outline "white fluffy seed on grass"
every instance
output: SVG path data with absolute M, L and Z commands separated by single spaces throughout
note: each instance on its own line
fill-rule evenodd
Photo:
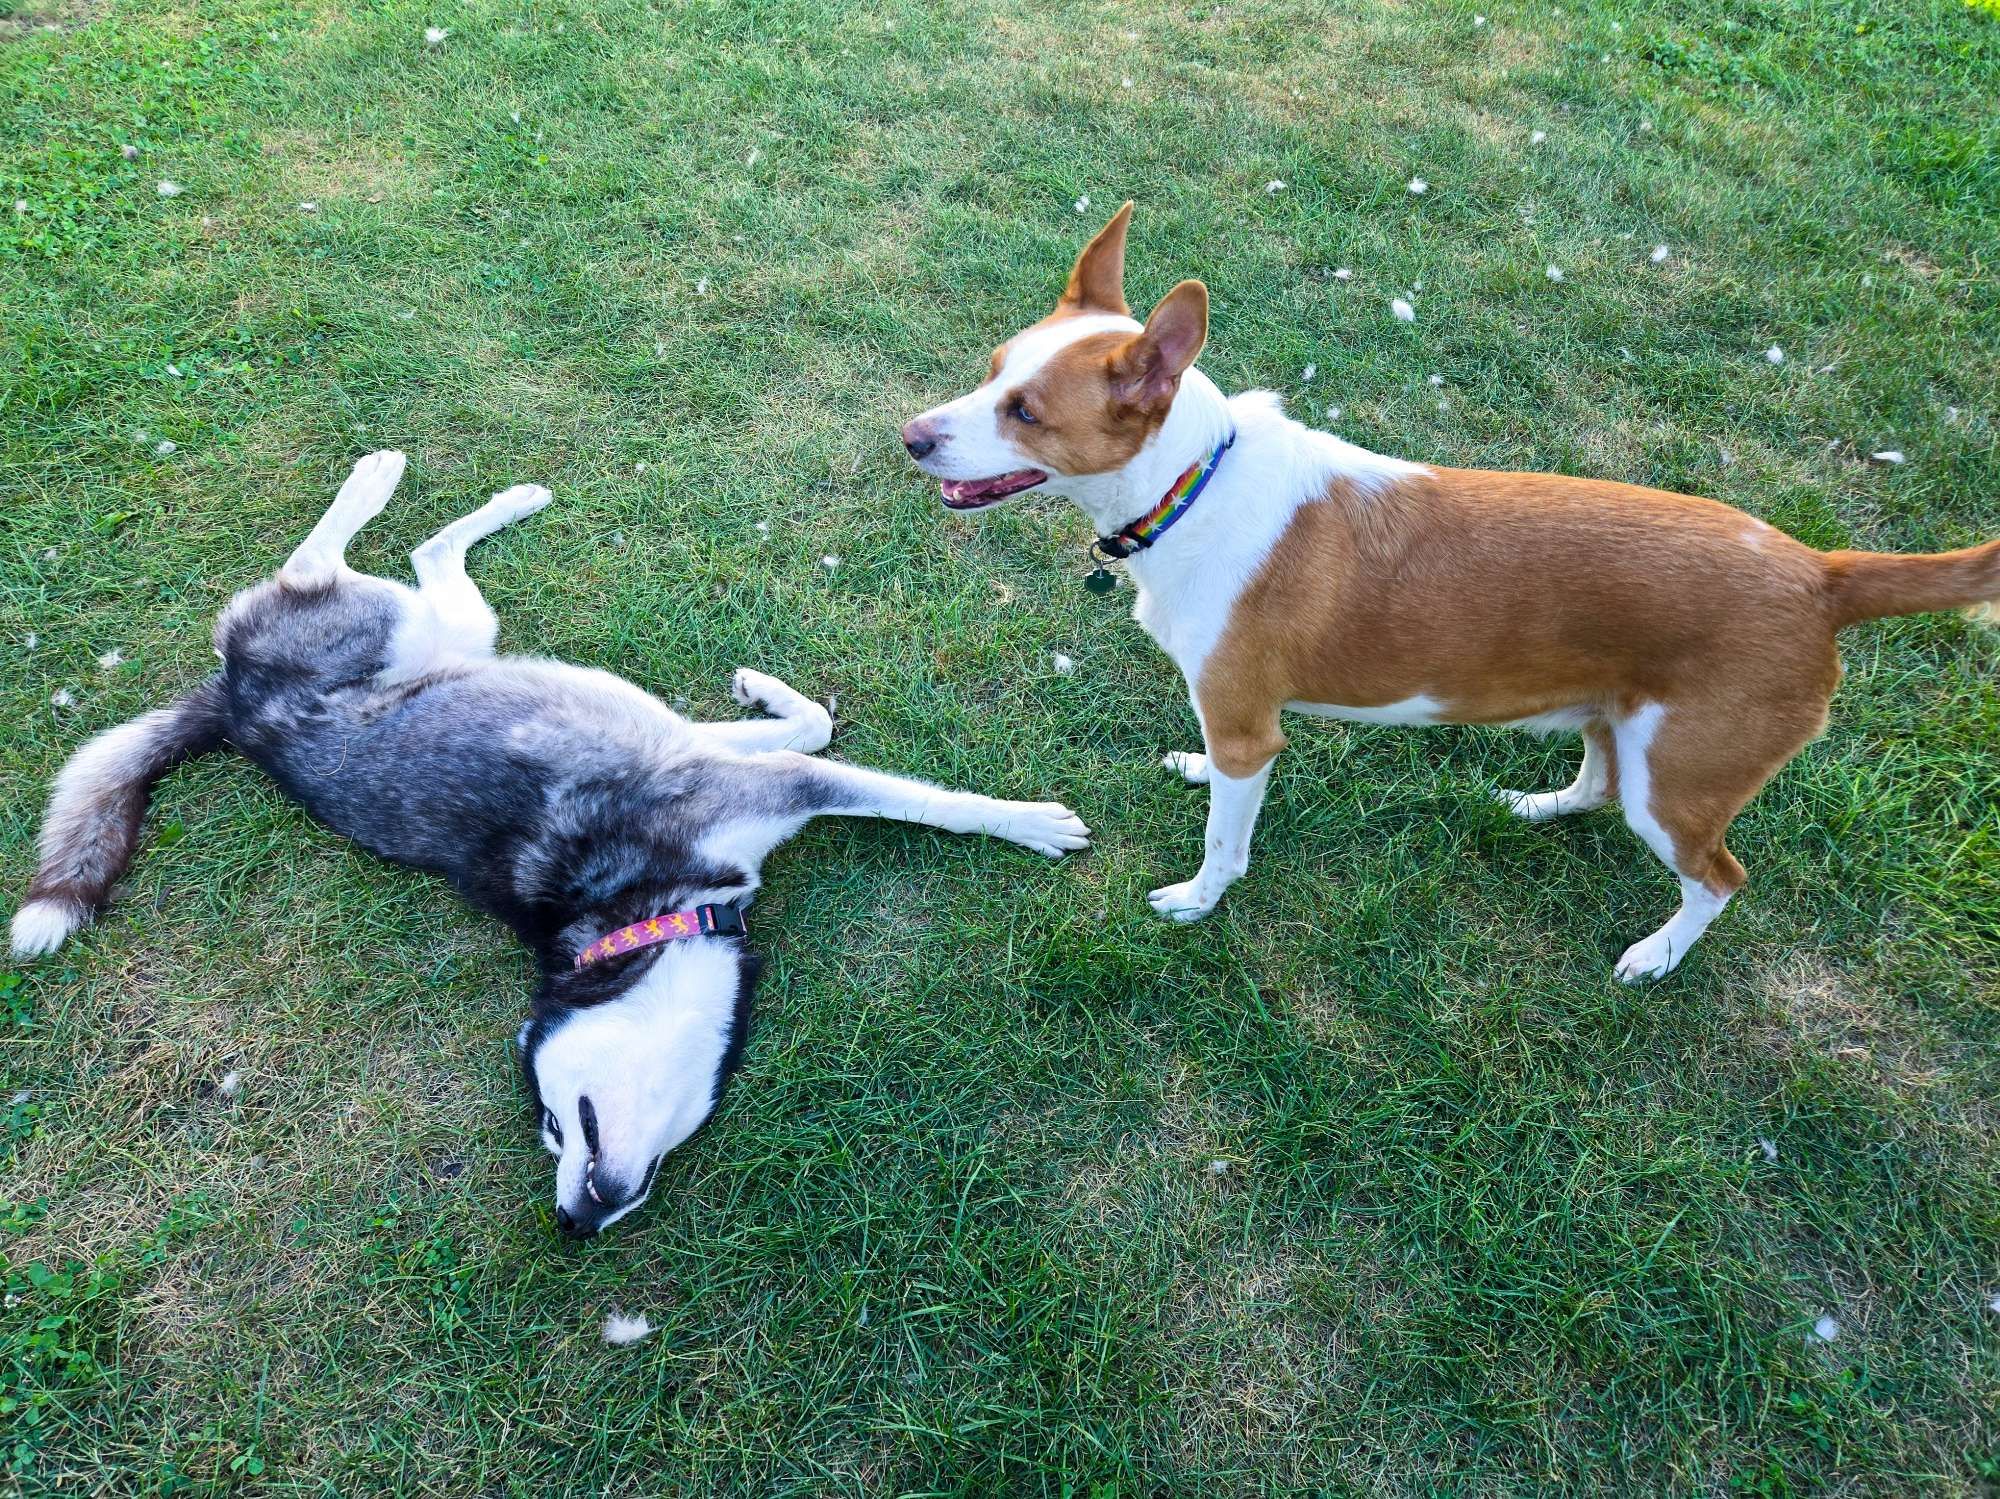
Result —
M 1412 177 L 1407 184 L 1407 192 L 1414 196 L 1420 196 L 1428 192 L 1428 184 L 1426 180 L 1420 177 Z
M 838 555 L 829 554 L 822 557 L 821 565 L 830 572 L 836 570 L 841 564 L 842 559 Z
M 15 199 L 13 207 L 16 215 L 25 215 L 29 209 L 29 205 L 26 199 Z
M 760 520 L 754 524 L 754 528 L 761 536 L 769 536 L 771 529 L 771 523 L 767 520 Z
M 1129 90 L 1134 87 L 1134 81 L 1130 76 L 1121 77 L 1121 88 Z
M 1301 378 L 1302 382 L 1307 383 L 1311 382 L 1316 376 L 1317 370 L 1316 364 L 1307 364 L 1301 372 Z
M 1392 314 L 1396 320 L 1407 323 L 1414 322 L 1416 317 L 1415 309 L 1406 299 L 1398 298 L 1391 301 L 1390 308 Z
M 697 296 L 707 296 L 709 289 L 709 281 L 707 277 L 698 278 L 698 280 L 695 290 Z
M 638 1342 L 652 1334 L 656 1330 L 644 1315 L 630 1316 L 617 1312 L 612 1312 L 605 1317 L 601 1331 L 602 1340 L 609 1346 L 624 1346 Z
M 1430 386 L 1434 388 L 1440 388 L 1444 386 L 1445 380 L 1442 375 L 1433 373 L 1427 377 L 1427 381 Z
M 100 670 L 111 671 L 122 665 L 125 659 L 120 651 L 115 648 L 97 657 L 97 664 Z
M 1475 14 L 1473 18 L 1473 23 L 1475 28 L 1483 28 L 1487 23 L 1487 17 L 1482 14 Z
M 1265 191 L 1267 195 L 1274 195 L 1284 190 L 1286 185 L 1282 180 L 1273 179 L 1265 185 Z
M 1353 277 L 1353 273 L 1350 268 L 1342 267 L 1335 270 L 1333 274 L 1335 279 L 1343 282 L 1350 281 Z
M 226 1099 L 235 1097 L 241 1092 L 243 1079 L 240 1072 L 233 1070 L 224 1075 L 219 1081 L 216 1087 L 217 1094 Z
M 1543 143 L 1547 140 L 1547 135 L 1546 131 L 1540 130 L 1536 130 L 1531 133 L 1530 142 L 1533 145 L 1538 145 Z
M 424 41 L 426 46 L 434 49 L 442 46 L 450 34 L 446 28 L 435 26 L 429 26 L 424 33 Z
M 1338 406 L 1329 406 L 1326 411 L 1326 416 L 1329 421 L 1337 421 L 1341 414 L 1341 408 Z
M 126 143 L 121 146 L 120 151 L 121 157 L 127 161 L 136 160 L 139 155 L 139 149 L 135 144 Z
M 1814 1322 L 1811 1334 L 1808 1340 L 1829 1343 L 1837 1339 L 1841 1331 L 1840 1325 L 1836 1319 L 1829 1315 L 1822 1315 Z
M 170 180 L 162 180 L 157 183 L 156 190 L 159 196 L 171 198 L 180 194 L 183 190 L 180 185 Z
M 319 206 L 317 202 L 308 200 L 299 202 L 297 206 L 302 213 L 312 214 L 318 212 Z
M 66 709 L 74 706 L 76 701 L 74 694 L 68 688 L 60 688 L 51 695 L 50 702 L 53 707 L 60 709 Z
M 37 649 L 39 642 L 38 632 L 29 631 L 23 639 L 22 643 L 25 650 L 31 652 Z
M 1552 282 L 1562 282 L 1564 278 L 1564 273 L 1560 267 L 1550 263 L 1545 270 L 1545 277 Z
M 1058 675 L 1071 675 L 1076 668 L 1073 658 L 1060 652 L 1052 653 L 1051 660 L 1053 668 Z
M 1650 259 L 1653 264 L 1663 264 L 1670 258 L 1671 251 L 1669 246 L 1665 244 L 1659 244 L 1654 247 L 1650 254 Z
M 1782 348 L 1774 344 L 1765 350 L 1763 356 L 1766 362 L 1774 366 L 1780 365 L 1784 362 L 1786 357 Z
M 177 444 L 170 440 L 163 440 L 155 446 L 154 451 L 157 456 L 165 457 L 173 455 L 177 450 Z
M 1091 201 L 1089 195 L 1085 194 L 1078 197 L 1074 205 L 1074 211 L 1079 214 L 1087 213 Z
M 1892 466 L 1903 465 L 1906 461 L 1906 455 L 1901 450 L 1881 450 L 1871 454 L 1871 461 L 1880 464 Z
M 1207 1169 L 1211 1175 L 1226 1175 L 1230 1168 L 1230 1162 L 1225 1159 L 1217 1159 L 1209 1161 Z
M 1776 1163 L 1779 1158 L 1778 1146 L 1769 1138 L 1759 1137 L 1758 1144 L 1767 1163 Z

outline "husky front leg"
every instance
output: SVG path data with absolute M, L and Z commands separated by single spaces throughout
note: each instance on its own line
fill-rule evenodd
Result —
M 763 708 L 772 718 L 698 724 L 699 730 L 739 754 L 793 749 L 808 754 L 824 749 L 831 739 L 833 726 L 828 710 L 775 677 L 747 668 L 739 668 L 732 677 L 731 695 L 742 706 Z
M 810 815 L 860 816 L 913 822 L 961 833 L 979 833 L 1002 838 L 1052 858 L 1089 846 L 1090 829 L 1064 804 L 1012 801 L 938 787 L 930 784 L 792 752 L 782 752 L 767 758 L 790 781 L 798 809 Z

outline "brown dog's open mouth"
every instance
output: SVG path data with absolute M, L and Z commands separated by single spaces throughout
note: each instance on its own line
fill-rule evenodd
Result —
M 1045 482 L 1048 476 L 1044 471 L 1030 468 L 981 479 L 941 481 L 941 492 L 945 506 L 955 510 L 975 510 L 993 504 Z

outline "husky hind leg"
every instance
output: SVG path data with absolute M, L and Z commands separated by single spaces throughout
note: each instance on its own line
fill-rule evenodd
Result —
M 418 581 L 392 648 L 389 676 L 404 680 L 455 662 L 492 656 L 497 638 L 498 618 L 466 571 L 467 553 L 473 544 L 516 520 L 538 512 L 552 501 L 551 493 L 539 485 L 519 485 L 497 494 L 476 511 L 450 523 L 415 549 L 410 559 Z
M 401 451 L 383 450 L 359 459 L 328 510 L 301 544 L 296 548 L 279 573 L 279 582 L 294 588 L 320 587 L 346 574 L 345 547 L 361 529 L 381 511 L 399 483 L 407 461 Z

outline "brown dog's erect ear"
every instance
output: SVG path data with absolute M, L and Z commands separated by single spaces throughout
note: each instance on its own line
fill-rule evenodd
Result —
M 1144 329 L 1113 358 L 1112 378 L 1120 399 L 1130 406 L 1149 407 L 1171 401 L 1183 374 L 1192 364 L 1206 341 L 1208 317 L 1208 292 L 1200 280 L 1184 280 L 1169 291 L 1155 307 Z
M 1058 305 L 1059 310 L 1101 312 L 1125 314 L 1129 311 L 1122 289 L 1126 236 L 1133 205 L 1129 199 L 1083 250 L 1074 265 L 1065 291 Z

